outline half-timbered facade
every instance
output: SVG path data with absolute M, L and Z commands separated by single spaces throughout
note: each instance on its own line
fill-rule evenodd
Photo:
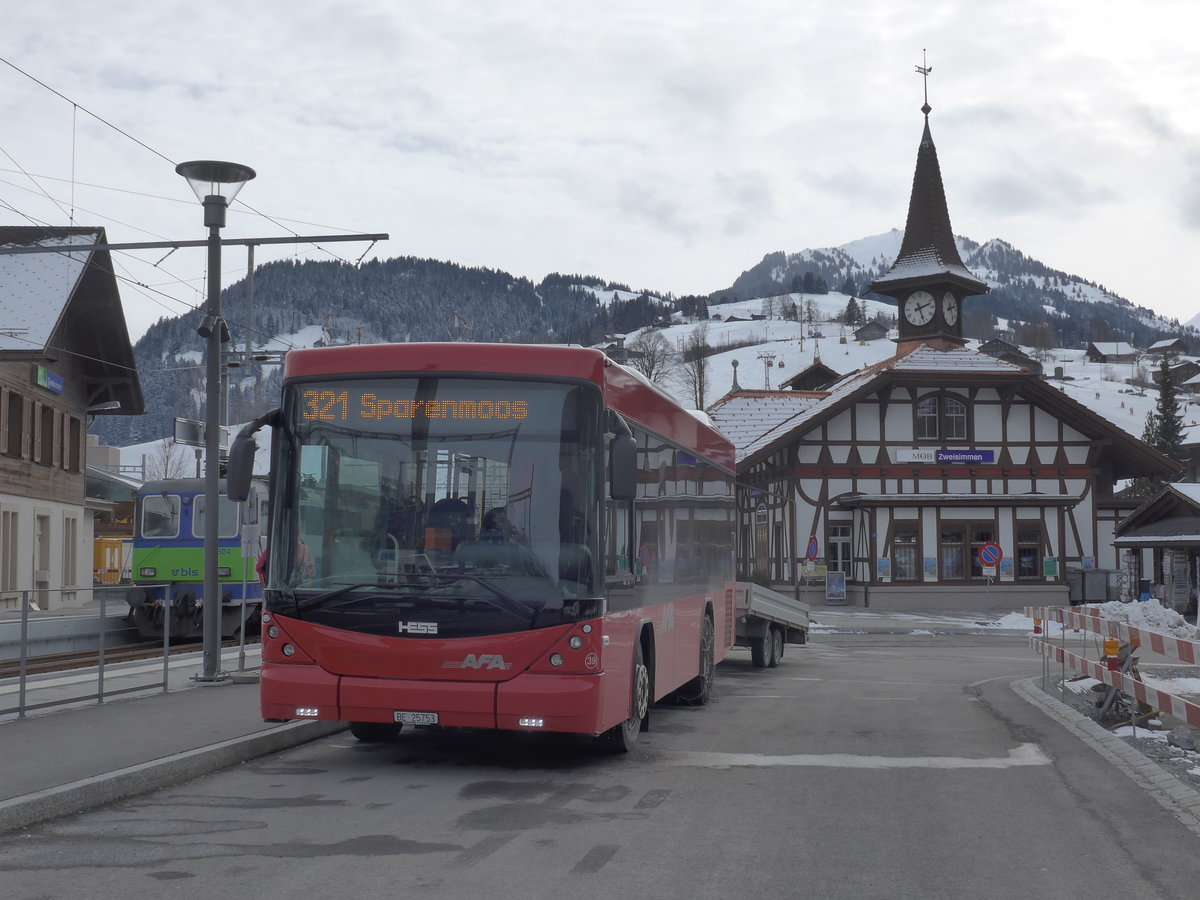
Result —
M 972 350 L 937 350 L 924 346 L 847 377 L 821 398 L 795 399 L 774 427 L 754 429 L 765 391 L 730 393 L 709 410 L 718 427 L 737 436 L 741 487 L 741 577 L 779 584 L 793 580 L 815 546 L 812 572 L 844 572 L 849 602 L 867 606 L 983 608 L 1067 601 L 1066 572 L 1078 568 L 1115 568 L 1119 562 L 1112 544 L 1116 525 L 1137 503 L 1114 498 L 1114 482 L 1140 474 L 1175 472 L 1173 462 L 1028 371 Z M 1002 554 L 993 571 L 985 570 L 978 552 L 987 542 L 998 545 Z

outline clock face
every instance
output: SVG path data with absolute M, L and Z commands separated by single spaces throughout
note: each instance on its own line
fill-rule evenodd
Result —
M 916 291 L 906 299 L 903 310 L 906 320 L 912 324 L 918 326 L 928 324 L 933 317 L 936 306 L 935 298 L 928 291 Z
M 942 310 L 943 318 L 946 324 L 952 326 L 956 324 L 959 312 L 957 299 L 952 292 L 947 291 L 943 294 L 942 303 Z

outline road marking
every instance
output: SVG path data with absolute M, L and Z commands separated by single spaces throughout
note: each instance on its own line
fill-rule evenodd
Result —
M 1036 744 L 1027 743 L 1010 750 L 1004 758 L 862 756 L 846 754 L 808 754 L 777 756 L 759 754 L 675 751 L 666 751 L 656 754 L 658 761 L 670 766 L 715 768 L 724 769 L 738 767 L 810 767 L 860 769 L 1004 769 L 1020 767 L 1049 765 L 1051 761 Z

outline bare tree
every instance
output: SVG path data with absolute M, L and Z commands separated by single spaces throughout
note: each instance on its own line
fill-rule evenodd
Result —
M 668 341 L 660 332 L 651 330 L 643 332 L 627 344 L 631 365 L 645 376 L 648 380 L 657 384 L 662 382 L 669 370 L 674 357 L 674 353 Z
M 145 476 L 147 480 L 161 480 L 177 478 L 184 478 L 189 476 L 189 467 L 185 449 L 170 438 L 164 438 L 156 444 L 152 455 L 146 459 L 146 467 Z
M 699 325 L 679 341 L 679 355 L 682 363 L 679 378 L 697 410 L 703 410 L 705 406 L 709 364 L 709 358 L 714 349 L 707 343 L 708 324 L 704 323 Z

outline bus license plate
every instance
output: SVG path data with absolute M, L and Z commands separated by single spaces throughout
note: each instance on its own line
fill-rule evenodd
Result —
M 396 711 L 394 714 L 394 721 L 401 724 L 410 725 L 434 725 L 438 724 L 438 714 L 433 712 Z

